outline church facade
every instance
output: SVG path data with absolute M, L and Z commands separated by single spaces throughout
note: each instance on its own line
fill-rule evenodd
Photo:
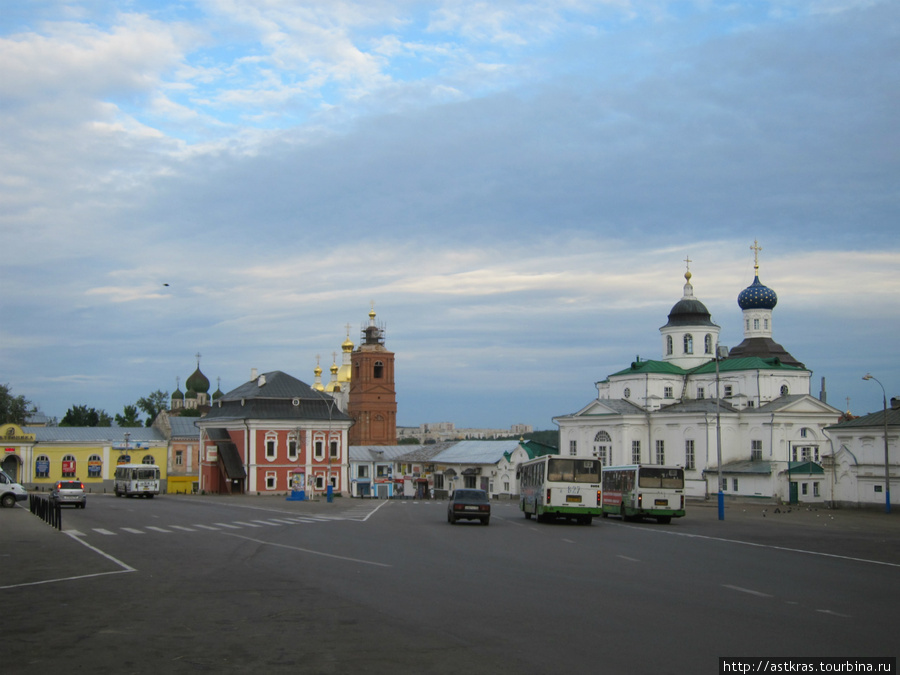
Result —
M 690 270 L 686 271 L 682 298 L 671 308 L 667 323 L 660 328 L 661 359 L 636 361 L 596 384 L 598 396 L 576 412 L 553 418 L 559 428 L 560 454 L 599 457 L 604 465 L 651 464 L 683 466 L 688 496 L 705 497 L 718 493 L 720 479 L 724 495 L 778 499 L 796 502 L 825 502 L 831 500 L 831 485 L 820 463 L 831 450 L 831 442 L 824 429 L 840 421 L 841 412 L 810 394 L 811 371 L 773 339 L 773 311 L 778 300 L 774 291 L 760 283 L 757 245 L 754 282 L 737 296 L 743 319 L 743 341 L 729 351 L 719 345 L 719 330 L 703 303 L 694 296 Z

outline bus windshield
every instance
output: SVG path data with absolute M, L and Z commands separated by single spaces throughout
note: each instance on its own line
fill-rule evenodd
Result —
M 548 462 L 548 481 L 590 483 L 599 483 L 600 477 L 600 469 L 598 460 L 588 459 L 551 458 Z
M 134 471 L 134 479 L 139 480 L 154 480 L 159 478 L 159 469 L 155 468 L 139 468 Z
M 644 488 L 666 488 L 683 489 L 684 483 L 683 470 L 676 468 L 662 468 L 640 467 L 639 487 Z

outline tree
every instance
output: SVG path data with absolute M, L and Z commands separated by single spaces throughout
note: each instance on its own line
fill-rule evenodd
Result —
M 142 426 L 142 422 L 139 417 L 139 413 L 136 405 L 125 405 L 122 414 L 116 414 L 115 418 L 116 424 L 120 427 L 138 427 Z
M 98 410 L 82 405 L 71 406 L 59 424 L 62 428 L 67 426 L 74 427 L 78 426 L 83 427 L 111 426 L 113 421 L 109 414 L 102 410 Z
M 12 395 L 9 385 L 0 385 L 0 424 L 5 424 L 10 423 L 20 425 L 24 424 L 31 402 L 21 395 L 17 396 Z
M 169 397 L 169 393 L 158 390 L 145 397 L 141 398 L 136 402 L 137 407 L 147 415 L 146 426 L 149 427 L 152 425 L 159 413 L 168 409 Z

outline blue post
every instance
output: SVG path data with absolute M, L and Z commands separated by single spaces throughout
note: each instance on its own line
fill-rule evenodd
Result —
M 328 503 L 332 503 L 333 499 L 333 486 L 329 484 L 327 487 L 326 492 L 326 500 Z
M 722 491 L 720 485 L 720 489 L 718 493 L 718 520 L 724 520 L 724 495 Z

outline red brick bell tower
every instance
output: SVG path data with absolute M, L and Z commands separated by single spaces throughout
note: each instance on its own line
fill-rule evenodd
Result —
M 374 307 L 369 314 L 369 324 L 363 329 L 361 345 L 351 354 L 351 366 L 352 370 L 348 403 L 348 414 L 354 421 L 349 431 L 349 445 L 393 445 L 397 444 L 396 425 L 396 415 L 397 407 L 394 374 L 394 354 L 384 347 L 384 328 L 375 323 Z

